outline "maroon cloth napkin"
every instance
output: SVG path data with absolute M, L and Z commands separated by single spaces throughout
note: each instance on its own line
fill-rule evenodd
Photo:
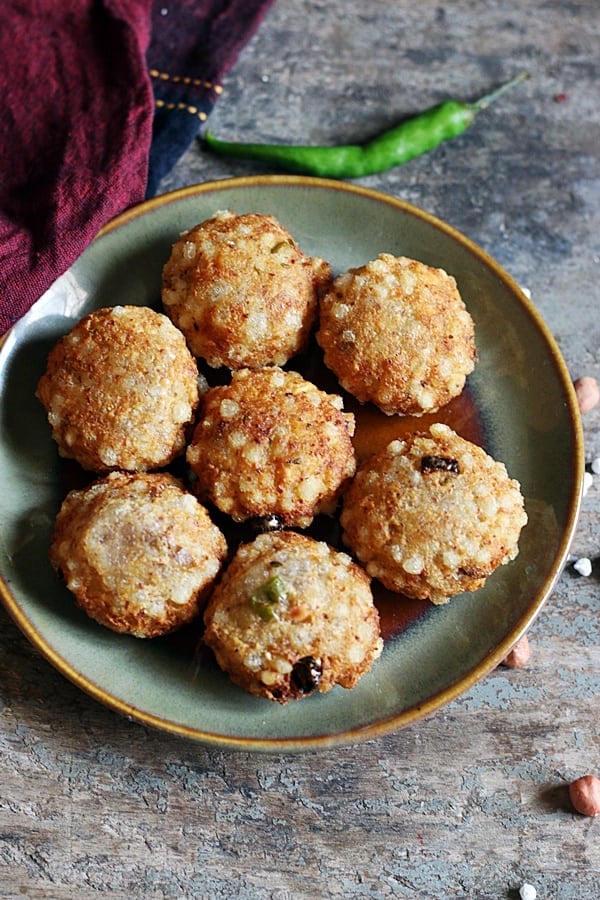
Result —
M 0 27 L 0 312 L 0 334 L 7 330 L 79 256 L 101 227 L 114 216 L 156 189 L 158 181 L 194 137 L 218 96 L 219 82 L 273 0 L 34 0 L 5 0 Z

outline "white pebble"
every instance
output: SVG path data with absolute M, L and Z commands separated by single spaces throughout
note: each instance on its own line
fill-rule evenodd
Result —
M 520 896 L 522 900 L 536 900 L 537 892 L 534 886 L 528 883 L 524 883 L 521 887 L 519 891 Z
M 594 480 L 592 474 L 586 471 L 583 477 L 583 486 L 582 491 L 584 497 L 592 485 Z
M 596 474 L 600 474 L 600 456 L 594 458 L 591 463 L 591 468 L 592 472 Z
M 528 287 L 521 286 L 521 290 L 529 300 L 532 296 L 531 291 Z
M 584 557 L 577 560 L 573 565 L 573 567 L 581 576 L 586 577 L 590 576 L 592 571 L 592 564 L 589 558 Z

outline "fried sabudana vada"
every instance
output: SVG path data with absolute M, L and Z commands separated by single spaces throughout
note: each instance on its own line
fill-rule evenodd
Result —
M 365 265 L 340 274 L 320 301 L 317 340 L 324 352 L 324 362 L 337 376 L 341 385 L 361 402 L 373 402 L 386 414 L 418 415 L 435 412 L 463 390 L 467 375 L 473 370 L 476 356 L 473 321 L 459 293 L 455 279 L 442 269 L 434 268 L 416 260 L 384 253 Z
M 203 396 L 198 422 L 187 455 L 187 460 L 198 479 L 197 488 L 201 499 L 210 501 L 238 522 L 253 518 L 276 516 L 284 526 L 307 527 L 317 513 L 331 511 L 343 487 L 356 471 L 356 459 L 353 445 L 354 415 L 343 412 L 343 398 L 323 391 L 294 371 L 285 371 L 278 367 L 234 371 L 230 384 L 211 388 Z
M 37 385 L 37 395 L 44 407 L 61 456 L 74 459 L 85 469 L 103 473 L 113 470 L 144 471 L 164 467 L 185 450 L 188 427 L 193 420 L 199 397 L 197 365 L 181 333 L 164 314 L 137 305 L 97 309 L 83 318 L 55 346 L 49 354 L 46 371 Z
M 162 473 L 113 473 L 84 489 L 71 491 L 64 500 L 55 524 L 50 553 L 51 563 L 62 575 L 78 606 L 99 623 L 115 631 L 141 638 L 153 638 L 173 631 L 197 616 L 209 590 L 218 574 L 227 551 L 225 538 L 213 523 L 204 507 L 172 476 Z
M 235 682 L 249 692 L 284 704 L 312 693 L 329 691 L 336 684 L 352 689 L 382 652 L 378 612 L 374 604 L 368 575 L 345 554 L 335 550 L 325 543 L 297 533 L 282 531 L 259 535 L 254 541 L 240 547 L 211 596 L 204 615 L 206 627 L 203 639 L 212 649 L 219 664 Z
M 249 213 L 239 215 L 227 210 L 220 212 L 186 232 L 174 243 L 170 257 L 163 270 L 162 298 L 165 311 L 184 334 L 193 353 L 215 368 L 223 366 L 233 369 L 283 364 L 305 347 L 316 314 L 319 291 L 331 282 L 331 268 L 323 259 L 310 257 L 303 253 L 289 232 L 273 216 Z
M 364 460 L 344 497 L 340 519 L 344 541 L 365 567 L 368 574 L 382 582 L 386 588 L 411 597 L 444 604 L 454 594 L 480 589 L 493 570 L 517 557 L 520 533 L 527 520 L 523 499 L 518 482 L 510 478 L 503 463 L 496 461 L 481 448 L 459 436 L 446 425 L 434 423 L 428 433 L 417 433 L 391 442 L 384 450 Z

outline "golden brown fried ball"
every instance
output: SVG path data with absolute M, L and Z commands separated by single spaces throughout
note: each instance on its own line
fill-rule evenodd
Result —
M 64 500 L 56 521 L 50 552 L 51 563 L 63 576 L 78 605 L 93 619 L 112 630 L 143 638 L 152 638 L 175 630 L 195 617 L 219 572 L 227 550 L 225 539 L 196 498 L 184 489 L 179 481 L 167 474 L 113 473 L 84 489 L 71 491 Z
M 517 557 L 520 532 L 527 520 L 519 483 L 510 479 L 503 463 L 495 461 L 479 447 L 457 435 L 446 425 L 434 424 L 428 434 L 417 434 L 393 441 L 381 452 L 373 455 L 362 464 L 344 498 L 341 516 L 344 543 L 351 548 L 371 576 L 378 579 L 389 589 L 411 597 L 443 603 L 453 595 L 482 587 L 487 577 L 499 566 Z
M 476 357 L 473 322 L 459 294 L 454 278 L 441 269 L 433 268 L 413 259 L 383 254 L 360 268 L 351 269 L 337 278 L 320 302 L 320 322 L 317 339 L 324 352 L 325 363 L 337 376 L 342 386 L 362 403 L 371 401 L 387 414 L 419 415 L 437 410 L 463 391 L 467 374 L 473 370 Z
M 318 293 L 331 279 L 331 268 L 321 259 L 308 257 L 299 248 L 288 231 L 272 216 L 251 213 L 238 215 L 230 211 L 221 211 L 185 233 L 173 246 L 171 255 L 164 268 L 162 297 L 165 310 L 185 335 L 192 352 L 213 367 L 225 366 L 234 369 L 284 363 L 305 347 L 316 314 Z
M 352 439 L 355 417 L 342 411 L 342 398 L 322 391 L 295 372 L 286 372 L 277 366 L 254 370 L 246 369 L 234 372 L 230 385 L 211 388 L 203 397 L 200 416 L 186 457 L 198 480 L 199 497 L 210 501 L 238 522 L 257 517 L 277 516 L 283 525 L 306 527 L 317 513 L 330 511 L 345 483 L 355 473 L 356 463 Z
M 165 466 L 185 449 L 187 427 L 193 420 L 199 397 L 197 367 L 183 337 L 166 316 L 145 307 L 131 306 L 98 309 L 85 317 L 66 335 L 60 339 L 49 355 L 46 371 L 38 383 L 37 395 L 44 406 L 61 456 L 76 459 L 84 469 L 102 472 L 118 469 L 142 471 Z
M 374 605 L 368 575 L 347 556 L 308 536 L 286 531 L 262 534 L 251 543 L 240 547 L 212 595 L 205 613 L 206 632 L 203 639 L 213 650 L 219 664 L 235 682 L 249 692 L 282 703 L 305 696 L 315 691 L 327 692 L 336 684 L 352 689 L 382 651 L 378 612 Z

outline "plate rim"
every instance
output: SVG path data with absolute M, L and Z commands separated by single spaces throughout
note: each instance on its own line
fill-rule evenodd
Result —
M 181 187 L 141 202 L 121 212 L 102 227 L 90 245 L 108 234 L 149 213 L 193 196 L 219 191 L 255 187 L 300 187 L 354 194 L 381 203 L 385 203 L 425 222 L 463 246 L 504 283 L 519 301 L 543 339 L 565 393 L 571 430 L 574 465 L 573 480 L 566 521 L 553 565 L 525 613 L 507 635 L 489 654 L 454 683 L 436 692 L 426 700 L 363 726 L 358 726 L 331 734 L 274 738 L 224 735 L 176 722 L 141 709 L 117 697 L 82 673 L 51 646 L 26 615 L 0 572 L 0 598 L 12 619 L 29 641 L 55 669 L 86 694 L 118 714 L 151 728 L 195 741 L 214 748 L 263 752 L 288 752 L 311 751 L 355 744 L 390 734 L 432 715 L 468 690 L 500 664 L 514 644 L 525 634 L 549 598 L 564 567 L 580 514 L 585 463 L 583 428 L 571 376 L 555 338 L 537 308 L 516 282 L 497 261 L 471 239 L 448 223 L 421 208 L 390 194 L 357 184 L 330 179 L 296 175 L 254 175 L 219 179 Z M 18 325 L 20 320 L 0 338 L 0 352 Z M 50 286 L 49 291 L 64 276 L 66 271 Z M 31 309 L 44 298 L 45 292 Z

